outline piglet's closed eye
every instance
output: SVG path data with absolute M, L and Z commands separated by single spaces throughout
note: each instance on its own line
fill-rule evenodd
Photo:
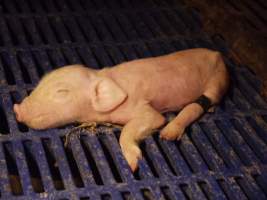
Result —
M 70 91 L 67 89 L 59 89 L 58 88 L 57 93 L 66 94 Z
M 56 91 L 52 98 L 53 98 L 54 101 L 59 102 L 63 102 L 70 101 L 71 99 L 70 91 L 67 89 L 60 89 L 56 90 Z

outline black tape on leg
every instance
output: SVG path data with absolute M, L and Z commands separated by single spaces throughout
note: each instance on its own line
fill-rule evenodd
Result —
M 194 102 L 198 104 L 203 108 L 204 112 L 207 112 L 211 106 L 211 100 L 207 97 L 204 95 L 202 95 Z

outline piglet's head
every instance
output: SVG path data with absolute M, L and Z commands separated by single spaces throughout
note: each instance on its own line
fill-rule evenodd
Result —
M 44 77 L 30 95 L 23 100 L 20 104 L 14 104 L 14 110 L 18 121 L 23 123 L 34 129 L 43 129 L 56 127 L 75 122 L 94 121 L 99 114 L 103 115 L 106 113 L 111 111 L 121 104 L 126 99 L 127 95 L 113 80 L 103 75 L 99 75 L 98 71 L 79 66 L 69 66 L 61 68 L 50 73 Z

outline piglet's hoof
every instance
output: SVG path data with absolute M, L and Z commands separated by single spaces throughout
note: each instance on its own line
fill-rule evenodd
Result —
M 142 160 L 142 154 L 140 148 L 138 146 L 132 145 L 134 146 L 129 146 L 125 148 L 122 148 L 122 152 L 130 167 L 133 172 L 137 170 L 138 166 L 138 162 L 141 158 Z
M 172 140 L 176 140 L 174 139 L 180 140 L 184 132 L 184 128 L 180 128 L 182 127 L 174 123 L 170 122 L 167 126 L 163 128 L 163 129 L 160 133 L 160 137 L 161 139 Z

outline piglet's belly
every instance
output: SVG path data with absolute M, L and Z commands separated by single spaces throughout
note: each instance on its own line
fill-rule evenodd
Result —
M 194 102 L 197 98 L 203 94 L 204 88 L 203 84 L 197 79 L 193 80 L 187 79 L 189 80 L 181 79 L 179 81 L 175 80 L 171 82 L 164 83 L 152 92 L 153 93 L 153 97 L 150 102 L 153 107 L 160 112 L 175 111 L 179 110 L 187 104 Z

